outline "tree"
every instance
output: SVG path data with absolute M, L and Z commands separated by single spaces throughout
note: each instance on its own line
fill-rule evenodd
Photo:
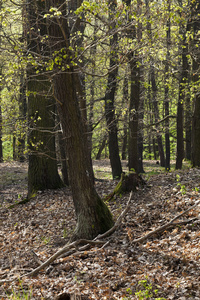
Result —
M 26 91 L 25 74 L 24 70 L 21 70 L 20 78 L 20 82 L 19 101 L 19 125 L 20 127 L 18 141 L 17 146 L 18 144 L 18 151 L 17 156 L 20 162 L 24 162 L 25 161 L 26 133 L 27 106 Z
M 3 151 L 2 136 L 2 116 L 1 101 L 1 96 L 2 88 L 0 85 L 0 162 L 3 162 Z M 0 64 L 0 77 L 2 74 L 2 67 Z M 0 2 L 0 12 L 2 8 L 2 0 Z M 0 23 L 0 35 L 1 33 L 1 26 L 2 26 Z M 0 38 L 0 46 L 1 44 L 1 36 Z
M 180 37 L 180 43 L 179 50 L 181 55 L 180 64 L 180 68 L 179 89 L 179 93 L 177 111 L 177 150 L 176 165 L 176 169 L 181 169 L 182 167 L 182 161 L 184 157 L 184 148 L 183 133 L 183 129 L 184 119 L 183 121 L 184 113 L 184 106 L 187 93 L 188 76 L 189 66 L 187 57 L 188 53 L 187 54 L 186 35 L 186 28 L 184 24 L 185 20 L 181 17 L 181 12 L 180 14 L 180 27 L 179 31 Z M 180 10 L 182 7 L 182 0 L 179 0 Z
M 200 34 L 200 2 L 196 0 L 192 1 L 191 2 L 191 17 L 193 36 L 192 46 L 193 46 L 192 56 L 193 62 L 193 73 L 194 95 L 194 110 L 193 114 L 192 133 L 192 163 L 194 167 L 200 167 L 200 100 L 199 85 L 200 83 L 199 78 L 200 74 L 199 70 L 200 66 L 200 46 L 199 42 Z
M 109 9 L 110 29 L 111 27 L 110 36 L 110 63 L 109 67 L 111 71 L 109 71 L 107 83 L 107 87 L 105 95 L 105 112 L 108 131 L 109 141 L 109 156 L 112 170 L 112 174 L 113 178 L 120 178 L 122 172 L 122 168 L 119 153 L 118 141 L 117 128 L 117 121 L 115 115 L 115 111 L 114 102 L 117 83 L 117 79 L 118 71 L 117 62 L 118 58 L 117 51 L 118 35 L 115 28 L 116 24 L 115 17 L 114 19 L 115 14 L 115 10 L 117 5 L 115 1 L 112 0 L 108 2 L 109 4 Z
M 77 89 L 75 77 L 75 63 L 70 41 L 70 34 L 66 16 L 66 8 L 64 0 L 54 1 L 56 0 L 47 0 L 47 11 L 52 7 L 59 11 L 59 16 L 53 15 L 48 19 L 49 25 L 49 30 L 50 48 L 53 55 L 54 66 L 53 71 L 53 82 L 55 94 L 54 95 L 57 100 L 57 106 L 61 122 L 63 132 L 63 136 L 66 142 L 65 146 L 67 158 L 70 182 L 77 219 L 77 224 L 73 238 L 87 238 L 91 239 L 99 233 L 103 232 L 110 228 L 113 224 L 112 214 L 96 192 L 93 181 L 90 175 L 87 154 L 88 148 L 87 139 L 84 130 L 83 121 L 81 117 L 80 108 L 77 97 Z M 61 57 L 60 64 L 54 64 L 61 53 Z
M 142 130 L 141 125 L 143 116 L 139 110 L 140 109 L 142 110 L 143 108 L 141 104 L 141 61 L 139 53 L 139 46 L 135 49 L 130 51 L 129 57 L 129 61 L 131 73 L 131 86 L 129 110 L 129 141 L 128 143 L 129 147 L 128 152 L 129 156 L 128 160 L 129 170 L 135 170 L 136 173 L 143 172 L 142 159 L 142 136 L 141 134 Z M 142 37 L 142 26 L 139 18 L 141 14 L 141 1 L 139 0 L 137 2 L 137 13 L 138 21 L 136 26 L 132 26 L 132 31 L 128 30 L 127 34 L 132 40 L 137 39 L 138 45 L 140 45 Z
M 1 103 L 0 106 L 0 162 L 3 162 L 3 154 L 2 139 L 2 118 Z
M 167 49 L 165 67 L 165 95 L 164 104 L 166 121 L 165 122 L 165 147 L 166 155 L 165 164 L 165 168 L 168 172 L 170 169 L 170 145 L 169 126 L 169 88 L 168 84 L 169 76 L 169 70 L 170 54 L 171 34 L 171 20 L 170 16 L 171 8 L 171 0 L 168 0 L 167 4 L 168 6 L 169 18 L 168 16 L 167 23 L 167 28 L 166 37 Z
M 42 54 L 45 58 L 49 53 L 49 49 L 47 48 L 45 38 L 47 34 L 47 27 L 43 18 L 44 8 L 44 2 L 42 1 L 34 2 L 36 1 L 29 0 L 28 5 L 28 30 L 27 47 L 30 54 L 28 58 L 29 61 L 27 69 L 28 85 L 28 112 L 29 132 L 28 136 L 29 154 L 28 181 L 28 197 L 30 197 L 39 190 L 52 189 L 60 188 L 64 186 L 58 173 L 55 146 L 55 101 L 50 93 L 51 87 L 48 76 L 45 72 L 45 69 L 40 67 L 46 62 L 39 60 Z

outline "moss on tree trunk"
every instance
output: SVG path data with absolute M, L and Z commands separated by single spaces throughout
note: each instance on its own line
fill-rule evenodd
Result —
M 112 193 L 111 193 L 104 198 L 104 201 L 111 201 L 115 195 L 120 195 L 126 192 L 135 191 L 136 191 L 137 187 L 142 186 L 144 186 L 146 183 L 141 176 L 135 173 L 130 173 L 127 175 L 123 173 L 122 172 L 121 178 L 119 182 Z

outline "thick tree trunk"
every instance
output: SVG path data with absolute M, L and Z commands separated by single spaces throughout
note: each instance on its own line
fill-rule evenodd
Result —
M 108 209 L 97 193 L 94 187 L 93 182 L 89 176 L 87 160 L 87 154 L 85 144 L 87 144 L 86 137 L 83 133 L 83 128 L 79 109 L 76 98 L 76 87 L 74 86 L 73 73 L 73 69 L 71 69 L 71 73 L 63 73 L 55 76 L 55 82 L 54 80 L 56 97 L 60 100 L 57 104 L 63 130 L 64 137 L 66 138 L 66 149 L 69 174 L 75 209 L 77 217 L 77 226 L 75 232 L 75 238 L 93 238 L 98 234 L 103 232 L 110 228 L 113 224 L 112 217 Z
M 29 98 L 28 99 L 28 113 L 29 131 L 28 135 L 29 155 L 28 180 L 28 197 L 30 197 L 39 190 L 52 189 L 63 187 L 63 184 L 58 173 L 55 148 L 55 135 L 54 131 L 55 127 L 55 102 L 49 94 L 49 90 L 50 86 L 49 79 L 42 67 L 41 68 L 42 62 L 38 60 L 41 54 L 45 57 L 49 54 L 49 50 L 44 39 L 47 33 L 47 27 L 43 17 L 44 9 L 45 9 L 43 1 L 33 2 L 30 0 L 28 3 L 28 10 L 29 32 L 27 40 L 27 46 L 30 53 L 32 53 L 33 59 L 35 59 L 35 63 L 38 64 L 38 68 L 30 64 L 28 65 L 27 74 Z
M 57 166 L 56 154 L 55 145 L 55 137 L 54 128 L 55 124 L 54 115 L 55 111 L 54 110 L 55 105 L 53 101 L 47 97 L 39 95 L 35 96 L 29 96 L 28 107 L 29 131 L 28 137 L 29 153 L 28 182 L 28 195 L 29 197 L 33 194 L 39 190 L 52 189 L 56 189 L 64 186 L 62 182 L 58 173 Z M 36 77 L 39 81 L 35 82 L 35 76 L 33 82 L 29 81 L 28 87 L 30 91 L 36 91 L 39 93 L 44 87 L 44 83 L 43 78 Z
M 74 238 L 84 238 L 91 239 L 100 233 L 104 232 L 113 226 L 113 221 L 111 213 L 105 204 L 98 195 L 94 187 L 93 180 L 90 175 L 88 161 L 88 141 L 84 129 L 77 97 L 77 89 L 73 65 L 70 60 L 70 57 L 73 56 L 69 49 L 70 42 L 69 37 L 69 31 L 67 21 L 65 18 L 65 1 L 63 0 L 58 1 L 50 0 L 48 2 L 48 6 L 59 7 L 62 9 L 62 16 L 59 16 L 59 19 L 53 18 L 50 19 L 49 30 L 50 37 L 52 37 L 51 44 L 51 48 L 52 52 L 62 49 L 67 52 L 66 58 L 62 60 L 62 64 L 60 66 L 54 67 L 54 85 L 55 97 L 57 100 L 57 106 L 61 122 L 64 138 L 66 142 L 65 146 L 67 157 L 69 176 L 77 219 L 77 223 L 74 235 Z M 67 38 L 64 40 L 63 31 Z

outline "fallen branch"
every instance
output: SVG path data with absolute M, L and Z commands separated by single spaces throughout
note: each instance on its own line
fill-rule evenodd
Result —
M 45 268 L 50 265 L 53 261 L 68 251 L 73 248 L 76 250 L 80 244 L 85 244 L 84 246 L 80 247 L 79 251 L 82 251 L 88 248 L 89 245 L 102 245 L 106 243 L 106 241 L 101 241 L 100 239 L 104 238 L 111 235 L 118 227 L 119 226 L 122 219 L 128 210 L 130 205 L 132 194 L 132 192 L 131 191 L 127 204 L 126 208 L 124 210 L 118 218 L 113 227 L 104 233 L 99 235 L 94 239 L 93 240 L 89 240 L 83 239 L 75 241 L 70 244 L 65 245 L 62 249 L 59 250 L 47 260 L 32 271 L 31 272 L 24 275 L 22 276 L 33 276 L 37 275 L 39 271 Z
M 131 201 L 132 196 L 132 192 L 131 191 L 126 207 L 122 213 L 120 215 L 115 223 L 115 225 L 110 229 L 106 232 L 97 236 L 96 238 L 92 240 L 88 240 L 84 239 L 78 240 L 66 245 L 61 249 L 59 250 L 46 261 L 39 266 L 31 272 L 27 273 L 20 278 L 22 278 L 26 276 L 34 276 L 38 274 L 40 270 L 44 269 L 45 268 L 51 264 L 52 262 L 63 254 L 67 252 L 70 252 L 64 256 L 68 256 L 72 254 L 78 250 L 78 251 L 82 251 L 86 250 L 89 246 L 102 245 L 104 245 L 101 247 L 105 247 L 110 241 L 105 241 L 99 240 L 111 235 L 120 225 L 121 222 L 123 218 L 129 209 Z M 189 208 L 173 218 L 171 221 L 156 229 L 150 232 L 144 236 L 139 238 L 132 241 L 132 243 L 141 243 L 143 242 L 155 234 L 161 233 L 162 232 L 167 229 L 177 225 L 186 224 L 195 220 L 197 218 L 193 218 L 188 220 L 184 220 L 179 222 L 174 222 L 178 219 L 196 207 L 200 202 L 200 201 L 197 201 L 193 206 L 189 207 Z M 1 280 L 0 283 L 1 284 L 6 282 L 10 282 L 15 280 L 19 280 L 19 278 L 14 278 L 10 280 Z M 79 248 L 78 247 L 83 244 L 86 244 Z M 74 252 L 68 250 L 73 249 Z
M 188 212 L 196 207 L 200 202 L 200 201 L 197 201 L 194 205 L 190 207 L 186 210 L 175 217 L 169 222 L 162 226 L 150 232 L 144 236 L 139 238 L 132 241 L 132 243 L 139 243 L 143 242 L 155 234 L 162 232 L 168 228 L 179 225 L 179 223 L 173 221 L 175 221 Z
M 72 248 L 73 248 L 77 249 L 78 245 L 83 244 L 97 245 L 101 245 L 105 243 L 105 241 L 97 241 L 91 240 L 81 239 L 69 244 L 68 244 L 61 249 L 59 250 L 47 260 L 42 264 L 32 271 L 29 273 L 22 276 L 33 276 L 37 275 L 39 271 L 45 268 L 51 264 L 51 263 L 65 252 Z

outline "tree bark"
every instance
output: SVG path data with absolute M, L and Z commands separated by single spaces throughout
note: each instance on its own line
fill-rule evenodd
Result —
M 130 96 L 129 115 L 129 156 L 128 160 L 129 170 L 132 171 L 134 170 L 137 174 L 139 172 L 138 153 L 138 110 L 139 106 L 140 90 L 140 68 L 138 68 L 137 63 L 137 56 L 133 54 L 133 55 L 130 62 L 131 74 L 131 92 Z
M 77 218 L 77 223 L 74 235 L 74 239 L 81 238 L 91 239 L 100 233 L 104 232 L 113 226 L 113 221 L 111 213 L 103 201 L 101 200 L 94 187 L 93 180 L 90 175 L 88 161 L 88 142 L 87 137 L 84 131 L 83 121 L 81 115 L 77 97 L 77 89 L 73 64 L 69 58 L 74 56 L 69 49 L 70 43 L 68 23 L 65 17 L 65 1 L 61 0 L 57 1 L 49 0 L 47 9 L 49 6 L 58 7 L 62 14 L 59 18 L 54 17 L 49 19 L 49 32 L 51 40 L 50 43 L 52 54 L 63 48 L 66 54 L 66 58 L 63 58 L 61 65 L 54 65 L 54 80 L 53 80 L 55 96 L 57 100 L 57 106 L 61 122 L 64 138 L 66 142 L 65 146 L 67 157 L 69 176 L 75 210 Z
M 1 105 L 0 106 L 0 162 L 3 162 L 3 152 L 2 137 L 2 120 L 3 122 L 2 118 L 2 114 Z M 1 94 L 1 90 L 0 92 Z
M 150 56 L 150 79 L 152 90 L 153 105 L 155 122 L 156 124 L 156 132 L 157 142 L 160 159 L 160 165 L 163 167 L 165 167 L 165 158 L 162 140 L 162 135 L 161 137 L 159 125 L 157 123 L 159 119 L 159 110 L 157 98 L 157 90 L 156 81 L 154 64 L 154 60 L 152 56 Z M 151 42 L 152 40 L 152 34 L 151 23 L 149 22 L 147 22 L 147 29 L 150 40 Z M 148 16 L 149 19 L 150 17 L 149 4 L 149 0 L 144 0 L 146 1 L 146 5 Z M 154 159 L 156 159 L 156 155 L 155 146 L 154 147 Z
M 157 98 L 157 88 L 155 78 L 155 73 L 153 65 L 151 63 L 151 78 L 152 86 L 153 96 L 153 100 L 154 114 L 156 127 L 157 137 L 157 142 L 160 159 L 160 165 L 163 167 L 165 167 L 165 159 L 164 152 L 163 148 L 162 137 L 160 133 L 160 130 L 158 122 L 159 118 L 159 112 Z
M 23 70 L 21 70 L 20 79 L 20 85 L 19 104 L 20 123 L 20 127 L 19 134 L 17 143 L 18 151 L 17 156 L 20 162 L 24 162 L 26 158 L 25 155 L 26 134 L 26 125 L 27 109 L 26 90 L 25 79 L 25 75 Z
M 109 155 L 111 166 L 113 179 L 118 178 L 119 180 L 122 172 L 122 168 L 119 154 L 117 122 L 115 115 L 115 108 L 114 103 L 115 95 L 117 84 L 117 76 L 118 72 L 117 61 L 117 57 L 116 50 L 118 39 L 117 33 L 115 31 L 115 21 L 113 21 L 116 5 L 115 1 L 111 0 L 109 3 L 110 23 L 110 27 L 113 31 L 113 36 L 110 32 L 111 37 L 110 38 L 110 62 L 109 69 L 111 70 L 108 75 L 106 92 L 105 95 L 105 112 L 109 138 Z
M 128 122 L 128 109 L 125 108 L 124 122 L 123 127 L 123 134 L 122 151 L 122 160 L 124 160 L 126 159 L 127 151 L 128 132 L 127 124 Z M 126 71 L 123 84 L 123 103 L 127 104 L 128 102 L 128 78 L 127 69 Z
M 103 138 L 103 141 L 101 141 L 98 152 L 96 156 L 96 159 L 99 160 L 100 160 L 102 152 L 106 145 L 107 139 L 107 134 L 105 134 Z
M 167 41 L 167 51 L 165 65 L 165 96 L 164 105 L 165 113 L 165 117 L 169 116 L 169 89 L 168 85 L 169 73 L 170 51 L 171 37 L 171 22 L 170 17 L 169 15 L 167 22 L 166 43 Z M 169 130 L 169 126 L 170 126 L 169 122 L 169 118 L 166 118 L 165 125 L 165 149 L 166 155 L 165 166 L 165 170 L 168 171 L 170 170 L 170 147 Z M 170 15 L 171 9 L 171 0 L 168 0 L 168 11 Z
M 194 110 L 193 114 L 192 131 L 192 163 L 194 167 L 200 167 L 200 99 L 199 86 L 199 82 L 200 70 L 199 72 L 200 64 L 200 47 L 199 43 L 200 33 L 200 2 L 198 1 L 192 1 L 191 4 L 191 10 L 193 34 L 194 35 L 192 43 L 193 43 L 193 49 L 192 53 L 193 61 L 193 73 L 194 95 Z
M 49 79 L 42 66 L 44 61 L 38 61 L 41 55 L 45 57 L 50 54 L 44 38 L 47 33 L 47 28 L 45 19 L 43 17 L 45 7 L 43 1 L 34 2 L 31 0 L 28 3 L 28 19 L 29 33 L 27 39 L 27 44 L 28 50 L 31 54 L 34 60 L 34 64 L 28 64 L 27 74 L 28 82 L 27 86 L 29 94 L 28 101 L 28 113 L 29 131 L 28 135 L 29 155 L 28 180 L 28 198 L 35 194 L 38 190 L 53 189 L 59 188 L 64 186 L 58 173 L 57 166 L 55 146 L 55 135 L 54 131 L 55 125 L 55 102 L 49 93 L 50 84 Z

